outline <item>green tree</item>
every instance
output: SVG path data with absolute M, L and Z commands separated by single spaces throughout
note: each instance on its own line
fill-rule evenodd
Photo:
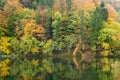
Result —
M 6 2 L 6 0 L 0 0 L 0 9 L 4 9 L 3 8 Z
M 72 5 L 72 1 L 70 0 L 66 0 L 66 5 L 67 3 L 66 9 L 69 10 L 71 9 Z
M 39 12 L 35 17 L 35 20 L 37 24 L 40 24 L 40 20 L 41 16 Z
M 52 8 L 54 4 L 54 0 L 37 0 L 37 1 L 41 7 L 42 8 Z
M 103 27 L 103 21 L 107 20 L 108 14 L 106 8 L 104 7 L 104 3 L 102 2 L 100 6 L 101 7 L 97 6 L 96 8 L 91 19 L 91 37 L 90 44 L 91 42 L 91 47 L 96 50 L 96 48 L 97 50 L 99 46 L 97 45 L 100 45 L 96 42 L 98 42 L 98 37 L 100 33 L 99 33 L 102 28 L 103 30 L 104 25 Z
M 101 9 L 101 13 L 103 20 L 107 20 L 108 18 L 108 12 L 106 8 L 105 9 L 105 5 L 103 1 L 100 5 Z
M 47 16 L 45 28 L 46 30 L 46 37 L 49 39 L 53 37 L 53 32 L 52 21 L 53 23 L 52 15 L 48 13 L 50 13 L 50 11 L 48 11 Z
M 62 15 L 60 12 L 55 12 L 53 18 L 54 21 L 52 22 L 53 30 L 53 39 L 58 40 L 60 37 L 60 29 L 61 25 Z

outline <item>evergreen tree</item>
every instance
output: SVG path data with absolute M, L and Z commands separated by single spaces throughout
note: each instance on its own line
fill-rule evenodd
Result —
M 103 1 L 100 5 L 101 13 L 103 20 L 107 20 L 108 16 L 108 12 L 106 8 L 105 9 L 105 5 Z
M 52 8 L 54 5 L 54 0 L 37 0 L 41 7 L 42 8 Z
M 57 41 L 60 39 L 60 33 L 61 21 L 62 17 L 60 12 L 56 12 L 54 18 L 53 16 L 53 21 L 52 25 L 53 29 L 53 39 Z
M 46 28 L 46 36 L 48 39 L 52 38 L 53 34 L 53 33 L 52 29 L 53 31 L 52 24 L 53 20 L 51 14 L 48 14 L 47 16 L 45 30 Z
M 0 0 L 0 9 L 4 9 L 3 8 L 6 2 L 6 0 Z
M 40 20 L 41 16 L 40 13 L 38 13 L 35 18 L 36 23 L 39 24 L 40 24 Z
M 60 36 L 60 26 L 61 20 L 60 19 L 56 20 L 58 21 L 57 25 L 55 26 L 54 33 L 54 38 L 56 41 L 59 40 Z
M 108 16 L 107 10 L 104 6 L 104 2 L 102 2 L 99 8 L 98 6 L 97 6 L 93 14 L 91 21 L 91 38 L 90 42 L 92 47 L 94 46 L 95 49 L 99 49 L 97 48 L 99 47 L 97 42 L 98 42 L 99 31 L 102 29 L 103 29 L 104 25 L 103 27 L 103 21 L 107 20 Z
M 72 5 L 72 1 L 70 0 L 66 0 L 66 5 L 67 3 L 66 9 L 69 10 L 70 10 Z
M 30 8 L 36 9 L 40 6 L 42 9 L 45 8 L 52 8 L 54 4 L 54 0 L 20 0 L 20 2 L 21 2 L 23 6 Z

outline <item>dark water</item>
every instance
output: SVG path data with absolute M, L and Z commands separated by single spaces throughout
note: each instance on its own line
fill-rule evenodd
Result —
M 120 59 L 111 59 L 107 58 L 91 59 L 83 59 L 72 57 L 70 58 L 36 58 L 32 59 L 34 58 L 13 59 L 4 59 L 0 60 L 0 80 L 120 80 Z

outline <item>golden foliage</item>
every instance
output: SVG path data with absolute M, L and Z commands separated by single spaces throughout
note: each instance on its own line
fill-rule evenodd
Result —
M 8 72 L 9 68 L 10 67 L 4 66 L 3 65 L 2 70 L 1 76 L 6 76 L 7 74 L 7 70 Z
M 109 56 L 110 51 L 108 50 L 106 50 L 102 52 L 102 56 L 106 57 Z
M 1 41 L 0 42 L 1 42 L 0 47 L 0 51 L 6 53 L 6 54 L 10 54 L 10 51 L 8 47 L 10 46 L 9 40 L 11 40 L 7 37 L 1 37 Z
M 110 48 L 109 44 L 104 42 L 102 43 L 102 47 L 106 50 Z
M 19 13 L 20 16 L 20 11 L 21 13 L 24 9 L 22 6 L 22 4 L 20 4 L 19 0 L 7 0 L 7 1 L 4 7 L 4 10 L 6 14 L 6 16 L 10 16 L 9 17 L 13 14 Z
M 43 45 L 43 49 L 45 49 L 49 48 L 52 44 L 52 40 L 48 40 L 44 46 Z
M 119 33 L 117 34 L 116 35 L 116 41 L 120 41 L 120 33 Z
M 32 59 L 34 60 L 31 61 L 31 65 L 32 64 L 36 66 L 40 65 L 39 64 L 39 60 Z
M 40 25 L 37 25 L 35 21 L 36 20 L 31 20 L 25 25 L 24 30 L 24 36 L 33 35 L 34 35 L 38 37 L 43 37 L 45 32 L 44 28 Z
M 102 60 L 103 64 L 104 63 L 103 67 L 103 71 L 106 72 L 110 71 L 109 59 L 106 57 L 105 56 Z
M 0 76 L 6 76 L 8 73 L 9 67 L 7 65 L 9 64 L 10 60 L 8 58 L 4 60 L 5 61 L 0 62 L 1 71 Z
M 19 0 L 7 0 L 6 5 L 4 7 L 5 10 L 9 11 L 13 10 L 17 8 L 17 9 L 22 10 L 23 8 L 22 9 L 22 4 L 20 4 Z
M 103 42 L 102 43 L 102 47 L 105 49 L 112 49 L 110 48 L 114 49 L 118 47 L 119 47 L 120 43 L 119 44 L 120 40 L 120 24 L 118 22 L 112 21 L 107 21 L 109 22 L 104 22 L 104 26 L 106 27 L 102 30 L 101 29 L 101 33 L 99 37 L 101 37 L 101 39 Z M 106 41 L 107 39 L 107 43 Z M 109 41 L 109 39 L 110 39 L 110 40 Z M 105 42 L 104 43 L 104 41 L 105 41 Z
M 33 53 L 38 53 L 39 51 L 39 49 L 37 48 L 32 48 L 31 51 Z
M 46 72 L 51 73 L 52 73 L 52 69 L 48 61 L 44 59 L 42 62 L 44 67 L 46 71 Z

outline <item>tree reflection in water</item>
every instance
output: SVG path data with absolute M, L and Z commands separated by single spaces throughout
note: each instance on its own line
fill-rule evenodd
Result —
M 47 58 L 42 58 L 26 59 L 28 58 L 20 59 L 20 58 L 12 60 L 8 59 L 0 60 L 0 80 L 119 80 L 120 78 L 120 60 L 118 59 L 110 59 L 106 57 L 104 58 L 94 59 L 96 58 L 88 59 L 81 59 L 76 57 L 66 58 L 68 57 L 60 58 L 56 58 L 51 57 Z

